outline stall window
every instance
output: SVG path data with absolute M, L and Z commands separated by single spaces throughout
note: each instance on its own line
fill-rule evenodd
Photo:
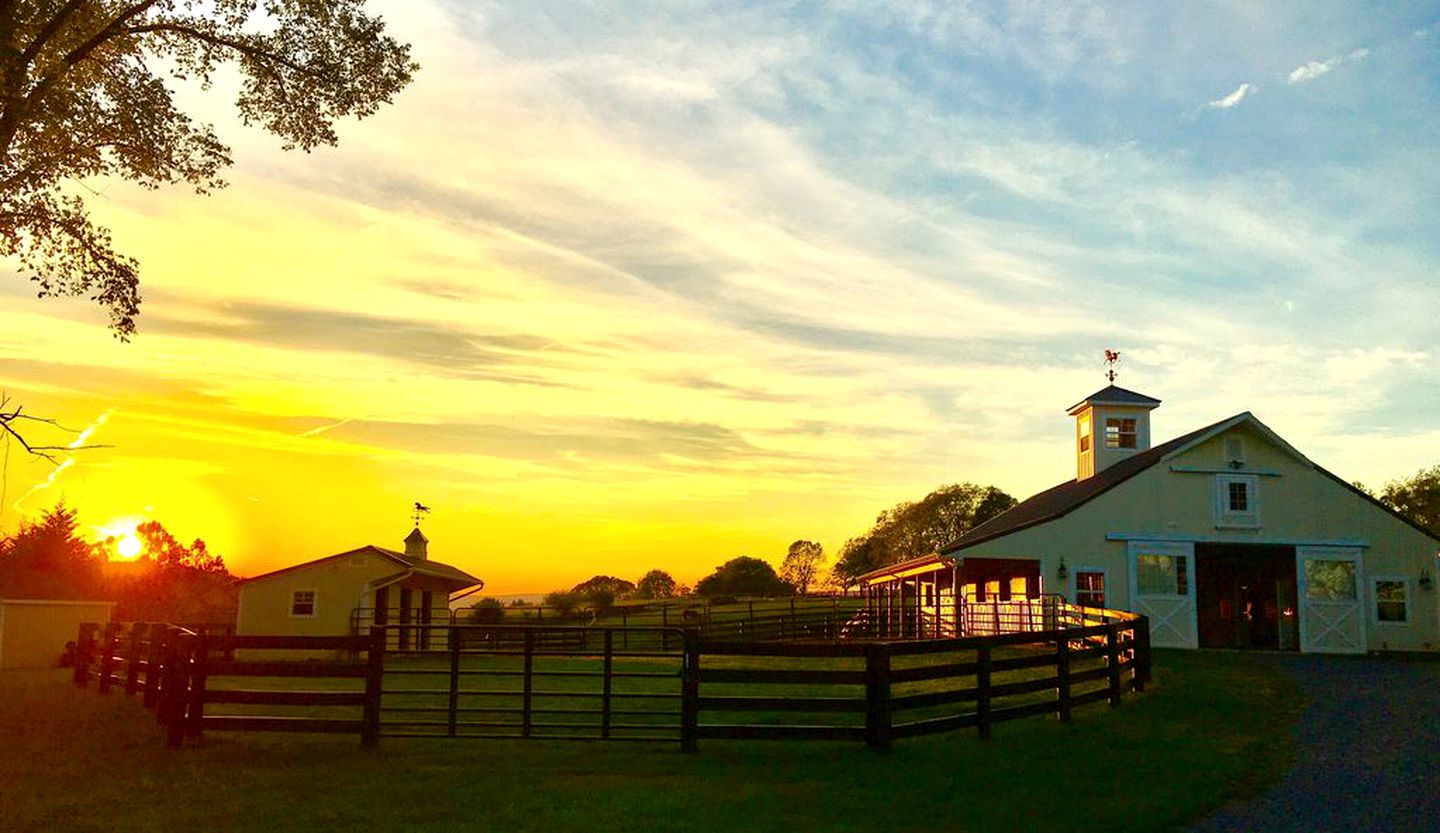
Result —
M 1407 582 L 1403 579 L 1378 577 L 1373 580 L 1376 620 L 1382 624 L 1404 624 L 1408 622 L 1408 592 Z
M 1105 608 L 1105 573 L 1100 571 L 1092 571 L 1078 570 L 1074 573 L 1075 579 L 1075 604 L 1086 607 Z

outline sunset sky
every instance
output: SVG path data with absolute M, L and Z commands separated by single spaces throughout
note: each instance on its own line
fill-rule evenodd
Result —
M 414 84 L 371 120 L 342 125 L 340 147 L 296 154 L 232 116 L 233 78 L 180 98 L 233 146 L 230 187 L 206 198 L 178 189 L 144 192 L 122 180 L 89 182 L 91 212 L 141 264 L 145 301 L 134 341 L 115 341 L 102 311 L 84 300 L 35 300 L 32 283 L 0 277 L 0 388 L 29 413 L 54 417 L 109 447 L 62 455 L 64 469 L 8 450 L 0 526 L 7 533 L 64 497 L 90 529 L 153 517 L 182 539 L 202 537 L 243 576 L 367 544 L 400 548 L 414 500 L 430 505 L 431 556 L 485 577 L 490 595 L 544 592 L 602 572 L 632 579 L 657 566 L 690 583 L 737 554 L 778 561 L 795 538 L 819 540 L 831 554 L 887 507 L 954 481 L 993 484 L 1020 498 L 1075 475 L 1066 407 L 1104 385 L 1102 350 L 1122 351 L 1119 383 L 1165 401 L 1153 418 L 1157 442 L 1246 409 L 1338 476 L 1376 486 L 1440 462 L 1440 6 L 1435 3 L 1339 4 L 973 4 L 955 3 L 705 4 L 372 2 L 422 65 Z

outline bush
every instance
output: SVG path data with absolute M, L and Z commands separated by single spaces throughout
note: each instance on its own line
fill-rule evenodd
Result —
M 544 597 L 544 604 L 554 609 L 560 616 L 565 617 L 571 616 L 576 612 L 583 600 L 580 594 L 570 590 L 557 590 L 549 593 Z
M 502 622 L 505 615 L 503 605 L 498 599 L 486 597 L 480 600 L 470 608 L 469 621 L 475 624 L 498 624 Z

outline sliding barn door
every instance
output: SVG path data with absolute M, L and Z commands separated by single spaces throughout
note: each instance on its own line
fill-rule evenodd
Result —
M 1301 650 L 1305 652 L 1330 653 L 1364 653 L 1367 648 L 1361 589 L 1363 582 L 1361 549 L 1338 547 L 1300 547 L 1296 548 L 1298 595 L 1300 608 L 1299 629 Z
M 1184 542 L 1158 542 L 1130 541 L 1128 545 L 1129 578 L 1132 610 L 1150 617 L 1151 642 L 1154 646 L 1193 648 L 1198 646 L 1193 543 Z

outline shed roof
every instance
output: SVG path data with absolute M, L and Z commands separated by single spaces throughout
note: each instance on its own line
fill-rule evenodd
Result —
M 351 550 L 290 566 L 242 580 L 245 583 L 266 579 L 310 568 L 328 562 L 361 554 L 374 554 L 393 561 L 399 566 L 416 574 L 437 578 L 455 583 L 457 589 L 485 584 L 482 580 L 450 565 L 428 559 L 412 559 L 399 552 L 372 545 L 368 545 Z

